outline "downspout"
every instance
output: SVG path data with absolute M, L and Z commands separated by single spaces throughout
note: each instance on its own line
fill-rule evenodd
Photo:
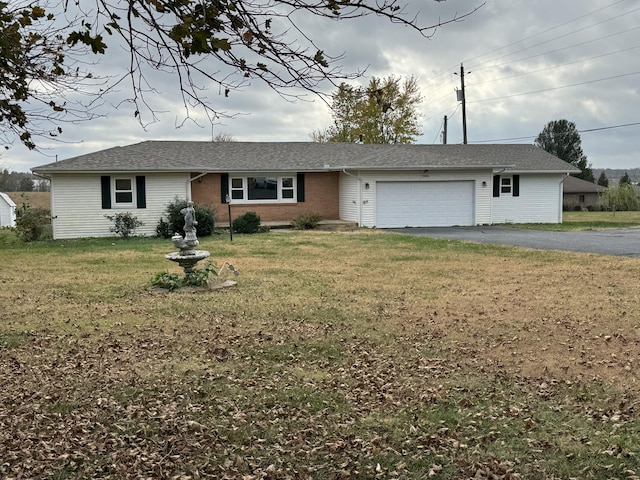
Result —
M 563 209 L 563 184 L 570 175 L 569 173 L 564 173 L 562 179 L 559 183 L 559 206 L 558 223 L 562 225 Z
M 187 201 L 192 201 L 191 190 L 191 183 L 196 180 L 197 180 L 210 173 L 210 172 L 207 171 L 189 179 L 186 183 L 186 193 Z
M 358 206 L 357 204 L 358 210 L 358 226 L 360 227 L 364 226 L 362 224 L 362 180 L 360 177 L 350 173 L 345 169 L 343 167 L 342 172 L 345 174 L 354 178 L 358 181 Z

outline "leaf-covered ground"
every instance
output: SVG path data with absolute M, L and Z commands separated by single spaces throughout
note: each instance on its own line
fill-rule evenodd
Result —
M 173 248 L 160 240 L 88 240 L 23 246 L 6 241 L 0 280 L 0 478 L 194 478 L 239 479 L 500 478 L 505 479 L 640 478 L 640 436 L 638 364 L 640 357 L 640 263 L 635 259 L 537 251 L 422 239 L 370 232 L 338 233 L 286 233 L 236 237 L 231 245 L 223 236 L 200 241 L 219 265 L 228 259 L 241 271 L 237 287 L 218 291 L 185 290 L 168 293 L 148 286 L 153 273 L 173 268 L 162 256 Z

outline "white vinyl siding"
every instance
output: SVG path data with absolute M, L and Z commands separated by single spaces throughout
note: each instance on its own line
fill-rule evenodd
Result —
M 360 222 L 360 218 L 359 214 L 360 210 L 360 206 L 359 183 L 358 179 L 353 176 L 343 173 L 341 173 L 339 179 L 339 217 L 343 220 L 355 222 Z
M 16 214 L 15 211 L 16 205 L 7 194 L 1 193 L 0 196 L 0 227 L 14 227 L 15 225 Z
M 186 199 L 189 179 L 189 174 L 145 174 L 146 208 L 121 208 L 102 209 L 101 193 L 101 174 L 53 174 L 51 183 L 53 239 L 63 239 L 85 237 L 100 237 L 115 236 L 109 230 L 113 223 L 104 216 L 124 211 L 128 211 L 145 224 L 135 230 L 135 235 L 155 236 L 155 229 L 168 204 L 178 198 Z M 123 175 L 111 174 L 111 178 L 122 178 Z
M 561 223 L 561 202 L 562 196 L 561 183 L 564 175 L 558 174 L 521 174 L 519 178 L 519 196 L 515 197 L 510 194 L 492 198 L 492 223 L 496 224 L 509 223 Z

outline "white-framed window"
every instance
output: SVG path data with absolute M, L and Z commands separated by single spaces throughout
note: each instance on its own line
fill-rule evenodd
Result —
M 520 197 L 520 174 L 515 174 L 510 176 L 493 175 L 493 198 L 499 197 L 504 194 L 505 195 L 510 195 L 513 197 Z
M 229 188 L 231 200 L 240 203 L 284 203 L 296 201 L 296 175 L 267 175 L 261 174 L 257 175 L 238 176 L 234 175 L 229 175 Z
M 503 194 L 511 194 L 512 192 L 512 178 L 510 177 L 506 177 L 502 176 L 500 179 L 500 193 Z
M 243 200 L 246 198 L 244 190 L 245 178 L 241 177 L 232 177 L 230 180 L 230 184 L 231 200 Z
M 130 177 L 112 177 L 113 187 L 113 202 L 114 206 L 125 206 L 129 207 L 134 205 L 135 191 L 134 192 L 135 184 L 134 178 Z
M 282 182 L 281 191 L 283 199 L 292 199 L 295 197 L 294 182 L 294 177 L 282 177 Z
M 120 176 L 100 175 L 100 193 L 102 209 L 121 208 L 146 208 L 146 180 L 145 176 Z

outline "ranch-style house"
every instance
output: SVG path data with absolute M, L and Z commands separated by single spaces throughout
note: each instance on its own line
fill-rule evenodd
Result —
M 168 204 L 178 198 L 210 206 L 222 216 L 230 200 L 234 217 L 249 211 L 255 211 L 263 221 L 289 221 L 301 213 L 317 212 L 325 219 L 351 221 L 363 227 L 390 228 L 420 226 L 442 226 L 517 223 L 561 223 L 562 217 L 563 183 L 569 174 L 580 172 L 575 167 L 532 145 L 381 145 L 348 143 L 144 141 L 133 145 L 112 148 L 36 167 L 31 171 L 51 179 L 51 209 L 54 239 L 111 236 L 111 222 L 104 216 L 128 210 L 145 224 L 135 232 L 152 236 Z

